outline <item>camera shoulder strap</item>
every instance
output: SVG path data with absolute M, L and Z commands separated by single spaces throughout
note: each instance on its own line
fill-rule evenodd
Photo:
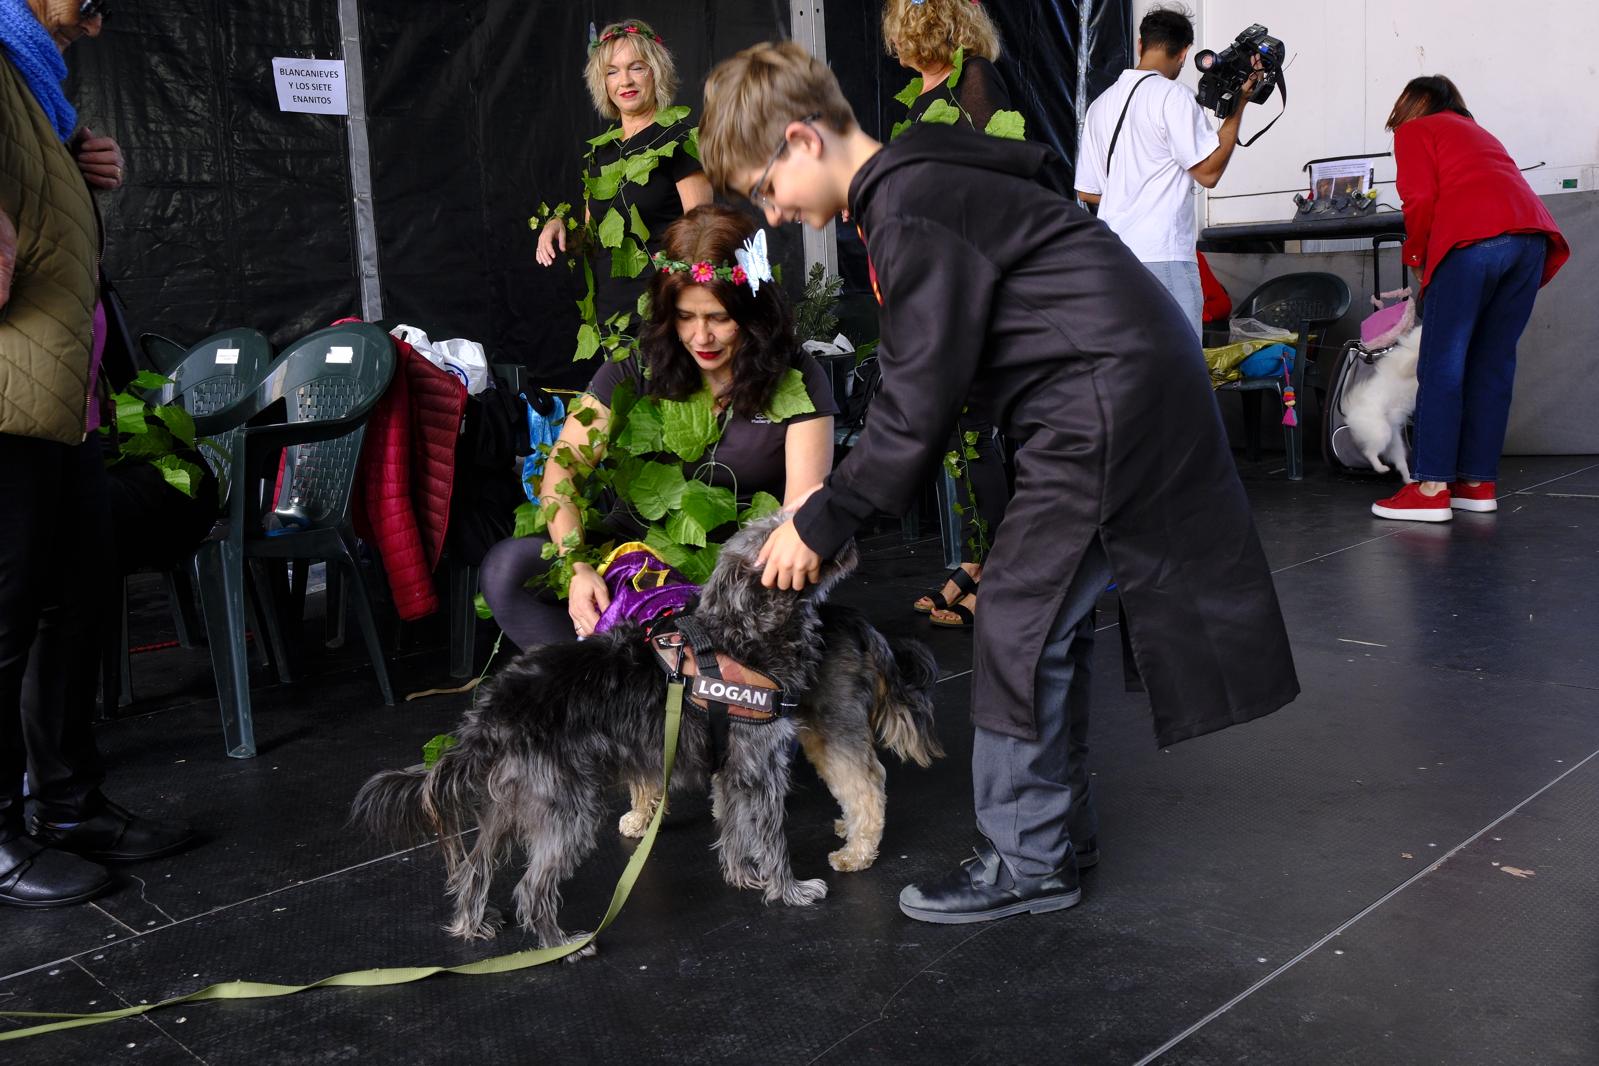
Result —
M 1263 128 L 1247 140 L 1239 141 L 1239 147 L 1247 147 L 1256 141 L 1276 123 L 1286 111 L 1287 101 L 1287 93 L 1285 77 L 1282 70 L 1277 69 L 1277 85 L 1282 98 L 1283 110 Z M 1247 100 L 1240 103 L 1240 107 L 1247 107 Z
M 1140 86 L 1151 78 L 1160 76 L 1157 71 L 1149 74 L 1135 82 L 1129 93 L 1115 127 L 1108 150 L 1105 171 L 1107 187 L 1111 171 L 1111 162 L 1114 155 L 1114 151 L 1134 94 Z

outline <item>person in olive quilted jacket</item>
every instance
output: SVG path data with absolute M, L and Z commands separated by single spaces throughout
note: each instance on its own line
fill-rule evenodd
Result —
M 75 112 L 62 91 L 67 46 L 101 31 L 107 0 L 0 0 L 0 501 L 0 762 L 0 903 L 26 907 L 58 906 L 87 900 L 111 885 L 102 863 L 146 859 L 186 846 L 194 836 L 187 826 L 141 818 L 110 802 L 100 791 L 103 774 L 91 726 L 96 671 L 81 668 L 85 649 L 95 646 L 95 612 L 106 577 L 107 492 L 92 387 L 103 316 L 97 306 L 99 230 L 89 189 L 120 185 L 123 165 L 115 143 L 77 129 Z

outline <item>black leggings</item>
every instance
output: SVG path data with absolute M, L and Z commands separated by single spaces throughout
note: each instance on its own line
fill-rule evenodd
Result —
M 527 582 L 548 572 L 553 561 L 542 558 L 543 547 L 550 542 L 542 536 L 504 539 L 492 546 L 483 559 L 480 574 L 481 590 L 500 628 L 521 649 L 547 644 L 575 640 L 575 633 L 567 606 L 547 590 L 533 591 L 526 588 Z
M 98 623 L 110 604 L 105 591 L 112 586 L 106 480 L 98 434 L 91 433 L 84 444 L 70 445 L 0 433 L 0 595 L 0 842 L 21 832 L 24 770 L 42 820 L 66 822 L 93 814 L 103 773 L 91 727 L 98 677 Z

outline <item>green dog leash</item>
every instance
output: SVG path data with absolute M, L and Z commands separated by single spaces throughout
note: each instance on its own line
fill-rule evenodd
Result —
M 630 858 L 614 890 L 608 909 L 594 931 L 584 938 L 555 947 L 532 949 L 453 966 L 431 966 L 370 969 L 333 975 L 310 984 L 296 986 L 242 980 L 212 985 L 196 992 L 160 1002 L 89 1014 L 67 1013 L 0 1011 L 0 1017 L 58 1020 L 24 1029 L 0 1032 L 0 1043 L 127 1018 L 178 1005 L 205 1001 L 284 997 L 316 988 L 392 986 L 414 982 L 442 973 L 469 975 L 501 974 L 551 963 L 586 948 L 612 923 L 623 907 L 653 847 L 667 804 L 660 802 L 641 841 Z M 676 678 L 668 684 L 666 708 L 662 797 L 666 795 L 674 765 L 683 704 L 684 684 Z

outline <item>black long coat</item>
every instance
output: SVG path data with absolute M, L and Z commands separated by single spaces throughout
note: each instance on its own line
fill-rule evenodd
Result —
M 1165 289 L 1106 226 L 1034 181 L 1050 150 L 939 126 L 922 126 L 904 135 L 864 165 L 850 187 L 850 208 L 863 230 L 882 308 L 881 388 L 859 443 L 795 518 L 801 539 L 824 556 L 839 547 L 872 512 L 900 513 L 937 466 L 963 402 L 984 409 L 1018 448 L 1016 489 L 983 572 L 974 677 L 974 719 L 984 729 L 1034 739 L 1034 675 L 1044 640 L 1089 542 L 1101 539 L 1119 586 L 1132 655 L 1152 704 L 1156 737 L 1162 746 L 1267 714 L 1293 700 L 1300 689 L 1273 584 L 1230 452 L 1198 340 Z

